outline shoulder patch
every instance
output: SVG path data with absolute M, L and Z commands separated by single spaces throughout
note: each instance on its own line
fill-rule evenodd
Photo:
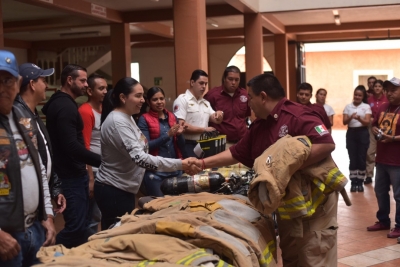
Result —
M 325 126 L 326 125 L 321 124 L 323 125 L 316 126 L 315 129 L 317 132 L 318 133 L 322 136 L 326 134 L 329 134 L 329 132 Z

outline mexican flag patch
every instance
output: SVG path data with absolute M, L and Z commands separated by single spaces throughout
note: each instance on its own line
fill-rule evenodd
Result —
M 329 132 L 325 126 L 326 125 L 318 125 L 320 126 L 316 126 L 315 129 L 321 136 L 329 133 Z

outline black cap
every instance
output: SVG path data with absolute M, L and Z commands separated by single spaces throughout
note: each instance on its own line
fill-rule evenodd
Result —
M 23 78 L 21 86 L 23 86 L 27 85 L 30 81 L 30 80 L 34 80 L 40 77 L 46 77 L 50 76 L 54 74 L 54 68 L 52 68 L 44 70 L 32 63 L 26 63 L 19 66 L 19 73 L 22 77 Z

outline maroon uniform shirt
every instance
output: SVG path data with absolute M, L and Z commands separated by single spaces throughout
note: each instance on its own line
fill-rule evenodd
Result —
M 310 108 L 319 114 L 322 121 L 328 130 L 329 129 L 332 127 L 330 120 L 323 106 L 317 103 L 313 104 L 312 103 L 308 103 L 306 106 Z
M 248 95 L 246 90 L 242 88 L 237 89 L 232 97 L 223 90 L 223 86 L 222 86 L 212 88 L 204 97 L 205 99 L 209 101 L 212 107 L 215 111 L 220 110 L 224 112 L 223 120 L 221 124 L 216 124 L 209 122 L 210 126 L 214 127 L 221 133 L 227 135 L 227 142 L 236 142 L 240 140 L 248 130 L 246 124 L 245 119 L 251 115 L 251 110 L 248 104 Z
M 379 107 L 383 104 L 388 102 L 387 98 L 383 93 L 382 96 L 378 99 L 374 96 L 373 95 L 368 98 L 368 104 L 370 105 L 372 113 L 372 118 L 375 118 L 379 109 Z
M 251 125 L 249 130 L 241 140 L 235 145 L 229 148 L 233 157 L 240 162 L 249 167 L 252 167 L 256 158 L 262 154 L 266 149 L 280 138 L 288 134 L 294 136 L 304 135 L 308 136 L 313 144 L 334 143 L 331 135 L 316 112 L 302 105 L 283 98 L 275 107 L 267 119 L 256 119 Z
M 389 135 L 394 136 L 400 135 L 400 106 L 394 106 L 389 103 L 383 103 L 379 108 L 373 122 L 373 126 L 380 128 L 384 133 Z M 390 142 L 387 143 L 377 142 L 377 149 L 375 161 L 378 163 L 396 166 L 400 166 L 400 141 Z

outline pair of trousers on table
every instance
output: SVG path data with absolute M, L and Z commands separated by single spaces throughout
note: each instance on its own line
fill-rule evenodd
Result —
M 259 211 L 267 214 L 276 210 L 278 217 L 278 225 L 283 262 L 285 267 L 304 266 L 337 266 L 337 212 L 338 192 L 342 191 L 347 182 L 346 177 L 340 172 L 330 156 L 306 168 L 299 170 L 310 154 L 312 145 L 309 139 L 305 136 L 294 137 L 285 136 L 267 149 L 255 162 L 254 166 L 256 177 L 250 185 L 249 198 Z

